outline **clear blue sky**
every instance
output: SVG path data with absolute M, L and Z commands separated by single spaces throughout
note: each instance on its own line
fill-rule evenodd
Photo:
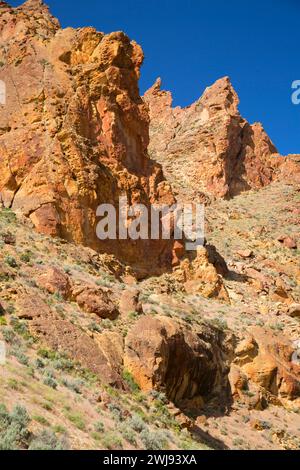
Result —
M 300 153 L 300 106 L 293 105 L 291 101 L 291 85 L 294 80 L 300 80 L 300 0 L 128 0 L 48 0 L 52 13 L 58 17 L 63 27 L 70 26 L 76 27 L 93 26 L 101 31 L 108 32 L 122 30 L 142 45 L 145 53 L 145 59 L 140 84 L 141 94 L 151 85 L 159 75 L 162 79 L 164 88 L 172 91 L 175 105 L 188 106 L 199 97 L 205 88 L 222 76 L 229 75 L 240 97 L 240 110 L 244 117 L 252 122 L 260 120 L 281 153 Z M 24 2 L 11 0 L 10 5 L 17 6 Z

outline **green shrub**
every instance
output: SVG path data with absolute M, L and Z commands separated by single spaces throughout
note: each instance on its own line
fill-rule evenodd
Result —
M 20 448 L 27 448 L 28 442 L 30 435 L 28 430 L 28 426 L 30 419 L 26 409 L 24 407 L 17 405 L 9 415 L 7 409 L 4 405 L 0 405 L 0 450 L 16 450 Z
M 60 434 L 64 434 L 66 433 L 66 429 L 63 426 L 59 425 L 54 425 L 53 428 L 53 432 L 56 433 Z
M 125 426 L 125 425 L 121 427 L 120 431 L 125 440 L 129 442 L 130 444 L 135 445 L 137 444 L 136 439 L 136 435 L 133 429 L 128 426 Z
M 103 437 L 102 442 L 103 445 L 106 449 L 111 450 L 119 450 L 123 448 L 122 443 L 122 441 L 120 437 L 112 432 L 109 432 Z
M 12 223 L 16 222 L 16 215 L 11 209 L 5 208 L 0 211 L 0 219 L 7 223 Z
M 122 375 L 123 379 L 129 387 L 132 392 L 137 392 L 141 389 L 135 381 L 132 375 L 129 371 L 125 370 L 124 370 Z
M 40 424 L 45 426 L 49 426 L 49 423 L 46 418 L 40 415 L 35 415 L 31 417 L 33 418 L 32 419 Z
M 129 423 L 132 428 L 137 432 L 142 432 L 142 431 L 147 429 L 147 426 L 140 416 L 136 415 L 134 415 L 131 419 Z
M 11 256 L 11 255 L 7 255 L 9 256 L 6 256 L 4 261 L 5 261 L 6 264 L 13 268 L 17 268 L 18 266 L 17 262 L 14 257 Z
M 43 383 L 48 386 L 54 389 L 56 389 L 58 384 L 57 383 L 54 376 L 52 372 L 48 370 L 45 370 L 44 375 L 44 379 Z
M 28 358 L 21 349 L 16 348 L 12 348 L 10 352 L 16 358 L 20 364 L 27 366 L 29 365 L 29 360 Z
M 94 424 L 94 428 L 96 432 L 100 433 L 104 432 L 104 426 L 102 422 L 100 421 L 99 421 Z
M 8 381 L 8 387 L 13 390 L 16 390 L 17 391 L 21 389 L 19 382 L 15 379 L 13 378 L 9 378 Z
M 7 327 L 8 328 L 3 328 L 2 333 L 4 339 L 7 343 L 12 344 L 15 342 L 16 336 L 14 332 L 11 328 Z
M 111 412 L 112 416 L 115 421 L 122 421 L 124 420 L 122 408 L 117 404 L 115 403 L 110 403 L 108 406 L 109 411 Z
M 84 420 L 80 414 L 78 413 L 69 413 L 66 415 L 70 422 L 71 422 L 80 430 L 84 431 L 86 427 L 86 424 Z
M 31 251 L 27 250 L 25 252 L 21 254 L 20 259 L 21 261 L 25 263 L 29 263 L 30 262 L 33 255 L 33 253 Z
M 48 430 L 43 430 L 40 434 L 35 437 L 31 442 L 28 450 L 39 450 L 37 451 L 44 450 L 66 450 L 68 449 L 68 445 L 66 441 L 66 440 L 61 439 L 61 440 L 56 437 L 54 433 Z
M 66 387 L 78 394 L 79 394 L 83 393 L 81 391 L 82 381 L 78 380 L 72 381 L 70 381 L 64 378 L 63 380 L 62 378 L 62 384 Z
M 150 430 L 143 430 L 140 435 L 141 440 L 146 450 L 163 450 L 167 448 L 167 439 L 165 434 L 161 431 L 153 432 L 148 431 Z

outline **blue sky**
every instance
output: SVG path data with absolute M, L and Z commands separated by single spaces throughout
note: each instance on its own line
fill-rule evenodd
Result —
M 299 56 L 300 52 L 300 0 L 144 0 L 47 0 L 52 12 L 59 18 L 63 27 L 95 26 L 100 31 L 109 32 L 121 29 L 142 45 L 145 53 L 145 59 L 140 84 L 141 94 L 151 85 L 159 75 L 162 79 L 164 88 L 172 91 L 175 105 L 188 106 L 201 95 L 205 88 L 222 76 L 229 75 L 240 97 L 240 111 L 250 122 L 261 121 L 281 153 L 300 153 L 300 106 L 293 105 L 291 99 L 292 90 L 291 85 L 294 80 L 300 80 Z M 17 6 L 24 2 L 11 0 L 10 5 Z

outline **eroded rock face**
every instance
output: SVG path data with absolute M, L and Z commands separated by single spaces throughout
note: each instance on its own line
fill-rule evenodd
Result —
M 218 197 L 231 197 L 249 189 L 259 189 L 269 184 L 280 175 L 280 168 L 283 164 L 282 176 L 286 177 L 293 174 L 292 167 L 296 174 L 300 175 L 300 166 L 296 157 L 283 158 L 279 156 L 276 149 L 260 123 L 250 124 L 242 118 L 238 110 L 239 99 L 228 77 L 219 80 L 206 90 L 200 99 L 187 108 L 172 108 L 172 94 L 161 90 L 161 83 L 160 79 L 146 92 L 144 98 L 149 107 L 151 123 L 150 128 L 150 142 L 149 151 L 151 156 L 163 165 L 164 172 L 178 194 L 179 199 L 184 200 L 203 201 L 204 194 L 208 194 Z
M 4 205 L 29 217 L 38 231 L 51 236 L 57 236 L 115 255 L 138 268 L 143 273 L 172 263 L 172 242 L 159 240 L 151 242 L 108 241 L 100 242 L 96 235 L 96 209 L 100 203 L 111 203 L 118 207 L 119 195 L 127 195 L 129 204 L 141 202 L 148 206 L 153 202 L 171 204 L 174 200 L 170 187 L 164 180 L 161 167 L 150 160 L 147 153 L 149 138 L 149 120 L 147 107 L 139 95 L 138 84 L 139 72 L 143 59 L 143 53 L 140 47 L 121 32 L 105 35 L 91 28 L 73 29 L 61 29 L 58 20 L 52 17 L 42 1 L 32 0 L 24 3 L 21 7 L 11 8 L 2 1 L 0 19 L 0 79 L 6 83 L 6 105 L 0 107 L 0 190 L 1 200 Z M 151 250 L 151 259 L 144 255 Z
M 29 320 L 29 330 L 50 348 L 55 351 L 64 352 L 72 359 L 79 362 L 93 372 L 105 383 L 116 386 L 122 387 L 122 380 L 119 374 L 120 367 L 119 350 L 122 343 L 122 337 L 120 340 L 113 335 L 103 335 L 104 341 L 100 334 L 96 341 L 80 328 L 68 320 L 62 318 L 45 303 L 41 297 L 24 292 L 17 298 L 16 305 L 17 308 L 16 313 L 19 318 Z M 112 353 L 114 350 L 114 360 L 112 360 Z
M 192 331 L 177 320 L 162 316 L 152 316 L 148 315 L 138 320 L 127 336 L 125 342 L 124 366 L 132 375 L 143 391 L 148 391 L 152 389 L 164 390 L 170 400 L 179 403 L 183 400 L 189 400 L 199 396 L 205 398 L 213 392 L 219 393 L 223 392 L 226 396 L 228 381 L 225 349 L 221 333 L 207 326 L 201 328 L 197 331 Z
M 74 299 L 77 303 L 85 312 L 90 313 L 95 313 L 98 317 L 106 319 L 107 318 L 112 320 L 116 319 L 119 313 L 117 308 L 111 299 L 112 293 L 108 289 L 104 288 L 97 288 L 86 286 L 82 286 L 84 287 L 77 288 L 73 290 L 72 295 Z
M 238 344 L 235 353 L 236 356 L 232 367 L 231 377 L 232 391 L 234 395 L 238 390 L 247 389 L 246 382 L 252 383 L 273 395 L 282 399 L 294 400 L 300 397 L 300 366 L 296 363 L 292 363 L 292 357 L 295 349 L 292 345 L 290 340 L 282 335 L 279 339 L 275 334 L 260 327 L 253 327 L 242 342 Z M 244 378 L 242 382 L 236 378 L 238 375 Z M 237 374 L 237 365 L 240 371 Z

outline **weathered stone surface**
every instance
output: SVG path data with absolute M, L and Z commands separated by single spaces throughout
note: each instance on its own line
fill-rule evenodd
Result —
M 242 371 L 247 376 L 248 380 L 276 396 L 293 400 L 300 397 L 300 366 L 296 364 L 291 364 L 291 358 L 294 351 L 293 347 L 290 341 L 282 335 L 279 337 L 268 331 L 263 328 L 257 327 L 253 327 L 249 336 L 239 344 L 235 352 L 236 358 L 234 363 L 240 366 Z
M 112 320 L 117 318 L 119 312 L 117 308 L 114 304 L 111 299 L 111 292 L 107 289 L 96 288 L 87 286 L 83 287 L 75 288 L 72 293 L 73 297 L 77 303 L 82 309 L 88 313 L 93 313 L 102 318 L 107 318 Z
M 117 344 L 122 344 L 122 338 L 119 342 L 114 336 L 109 337 L 101 336 L 97 341 L 91 338 L 87 333 L 67 319 L 62 319 L 56 312 L 51 310 L 41 297 L 23 292 L 16 298 L 17 314 L 19 318 L 29 320 L 29 327 L 32 333 L 47 345 L 47 346 L 55 351 L 64 352 L 73 360 L 77 361 L 96 374 L 105 383 L 121 387 L 122 381 L 119 374 L 120 366 L 120 353 Z M 112 361 L 112 354 L 113 350 L 116 358 Z
M 57 293 L 61 295 L 64 299 L 68 299 L 71 294 L 71 283 L 68 275 L 61 270 L 54 266 L 45 269 L 37 278 L 37 284 L 49 292 L 53 294 Z
M 132 374 L 136 381 L 143 390 L 159 389 L 164 390 L 169 398 L 176 403 L 186 399 L 191 399 L 199 396 L 206 397 L 213 392 L 220 393 L 222 389 L 225 394 L 227 390 L 226 357 L 223 351 L 221 333 L 207 326 L 197 331 L 192 331 L 182 324 L 174 319 L 162 316 L 144 316 L 136 322 L 126 338 L 125 343 L 124 367 Z
M 242 118 L 238 110 L 239 99 L 228 77 L 224 77 L 206 89 L 202 97 L 190 106 L 183 108 L 178 107 L 172 108 L 172 94 L 161 90 L 161 83 L 160 79 L 146 92 L 144 98 L 149 107 L 151 124 L 149 152 L 152 157 L 162 164 L 165 173 L 181 200 L 204 201 L 203 192 L 219 197 L 230 197 L 248 189 L 260 189 L 279 177 L 296 182 L 300 177 L 300 166 L 298 156 L 281 157 L 260 123 L 250 124 Z
M 96 235 L 96 208 L 102 203 L 111 203 L 118 207 L 119 196 L 126 195 L 130 204 L 140 202 L 149 207 L 153 202 L 171 204 L 175 201 L 170 187 L 164 180 L 161 167 L 150 160 L 147 153 L 149 138 L 149 121 L 147 107 L 139 95 L 138 84 L 139 72 L 143 59 L 143 53 L 140 47 L 120 31 L 106 35 L 88 27 L 75 30 L 71 28 L 61 29 L 58 20 L 52 17 L 43 2 L 28 2 L 17 8 L 2 7 L 0 25 L 0 77 L 6 84 L 6 105 L 0 107 L 0 198 L 5 207 L 10 207 L 30 218 L 37 230 L 50 236 L 59 236 L 73 242 L 89 246 L 101 252 L 112 253 L 136 267 L 141 276 L 153 271 L 172 266 L 172 241 L 165 240 L 153 241 L 100 241 Z
M 289 310 L 288 312 L 290 316 L 296 318 L 300 318 L 300 304 L 294 304 L 296 303 L 289 305 Z
M 200 294 L 205 297 L 210 298 L 217 297 L 228 302 L 229 300 L 228 294 L 224 285 L 222 277 L 218 271 L 220 270 L 224 274 L 227 268 L 226 263 L 223 266 L 223 262 L 218 262 L 220 258 L 216 258 L 216 251 L 211 252 L 204 247 L 198 247 L 195 259 L 191 262 L 187 259 L 183 260 L 175 274 L 177 279 L 182 282 L 187 293 L 192 294 Z M 216 262 L 216 267 L 211 261 L 211 260 Z
M 132 287 L 130 287 L 123 291 L 120 299 L 119 308 L 121 316 L 125 317 L 126 318 L 129 314 L 134 313 L 138 313 L 138 314 L 142 313 L 142 305 L 140 301 L 139 300 L 139 292 L 136 288 Z

